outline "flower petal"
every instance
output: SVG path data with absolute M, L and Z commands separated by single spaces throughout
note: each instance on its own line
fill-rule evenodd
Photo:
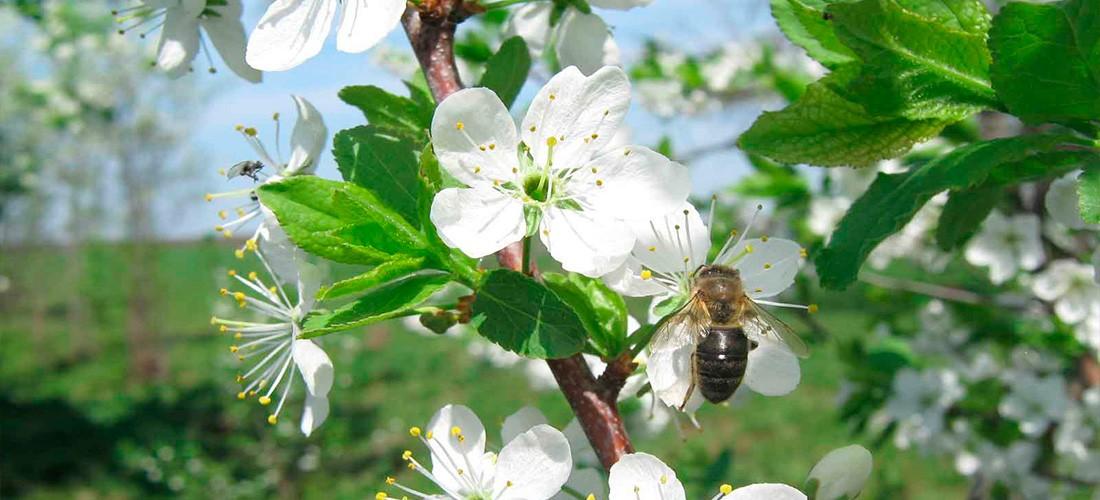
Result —
M 1078 172 L 1074 172 L 1053 181 L 1045 194 L 1044 203 L 1048 212 L 1055 221 L 1071 229 L 1081 229 L 1087 226 L 1081 216 L 1078 202 L 1077 181 Z
M 325 146 L 327 137 L 327 128 L 319 111 L 307 99 L 297 96 L 292 96 L 295 103 L 298 115 L 291 137 L 292 152 L 285 168 L 281 173 L 284 176 L 288 176 L 312 173 L 316 170 L 319 162 L 319 157 Z
M 189 15 L 185 8 L 171 7 L 167 9 L 157 52 L 157 67 L 165 71 L 169 76 L 176 77 L 181 76 L 189 71 L 191 62 L 199 50 L 199 20 L 197 16 Z
M 471 188 L 447 188 L 436 194 L 432 204 L 430 219 L 437 229 L 440 237 L 449 247 L 458 248 L 470 257 L 479 258 L 493 253 L 514 242 L 521 240 L 526 233 L 526 222 L 524 218 L 522 202 L 484 185 Z
M 557 42 L 555 47 L 559 63 L 563 66 L 577 66 L 583 74 L 592 74 L 601 68 L 607 66 L 618 66 L 620 62 L 620 51 L 605 22 L 597 14 L 585 14 L 575 9 L 568 9 L 561 20 L 558 30 Z
M 304 258 L 297 263 L 297 271 L 298 279 L 297 283 L 298 301 L 298 312 L 300 316 L 303 316 L 311 310 L 314 304 L 316 294 L 320 287 L 321 281 L 324 275 L 318 266 L 306 262 Z
M 744 384 L 757 393 L 767 396 L 781 396 L 792 392 L 798 385 L 800 381 L 800 367 L 797 357 L 781 344 L 768 338 L 754 335 L 752 338 L 758 342 L 758 346 L 750 351 L 748 355 L 748 362 L 743 380 Z
M 815 498 L 823 500 L 835 500 L 841 498 L 856 498 L 862 490 L 872 471 L 873 458 L 870 452 L 862 446 L 856 445 L 851 445 L 829 451 L 811 470 L 807 478 L 818 480 L 818 485 Z
M 725 256 L 718 256 L 716 263 L 727 264 L 732 259 L 732 266 L 740 272 L 746 294 L 753 299 L 771 297 L 781 293 L 793 284 L 802 261 L 802 248 L 794 241 L 778 238 L 746 239 L 726 252 Z
M 641 146 L 628 146 L 623 148 L 609 151 L 595 158 L 573 175 L 568 184 L 569 189 L 581 195 L 595 209 L 621 219 L 647 220 L 665 216 L 675 211 L 683 210 L 691 188 L 690 176 L 686 167 L 670 160 L 661 154 Z M 682 212 L 671 215 L 682 219 Z M 696 228 L 702 227 L 701 220 Z
M 550 19 L 551 13 L 554 7 L 551 3 L 542 2 L 524 3 L 513 11 L 504 27 L 504 37 L 509 38 L 513 36 L 519 36 L 524 40 L 533 59 L 539 59 L 551 36 Z
M 656 344 L 650 354 L 645 367 L 653 391 L 667 406 L 679 409 L 692 385 L 692 357 L 696 348 L 691 338 L 698 333 L 692 331 L 668 332 L 668 341 Z M 692 413 L 702 405 L 703 399 L 700 390 L 694 390 L 690 399 L 684 407 L 683 412 Z M 689 329 L 688 325 L 682 323 L 670 326 L 670 328 Z
M 567 67 L 552 78 L 536 95 L 524 119 L 521 129 L 521 139 L 529 146 L 536 165 L 546 165 L 549 155 L 548 138 L 554 137 L 556 141 L 553 151 L 553 168 L 575 168 L 584 164 L 603 149 L 616 133 L 629 107 L 630 95 L 630 85 L 625 73 L 618 67 L 603 67 L 587 78 L 575 67 Z
M 806 495 L 797 489 L 788 485 L 771 483 L 758 483 L 735 489 L 730 493 L 721 497 L 720 500 L 803 500 L 808 499 Z
M 1039 217 L 1034 214 L 1021 214 L 1012 217 L 1013 230 L 1016 235 L 1015 241 L 1016 245 L 1015 249 L 1020 268 L 1027 271 L 1032 271 L 1040 267 L 1046 257 L 1041 236 L 1041 223 Z
M 559 492 L 569 477 L 572 467 L 569 443 L 564 435 L 553 427 L 544 424 L 536 426 L 517 436 L 502 448 L 496 462 L 493 491 L 500 493 L 492 498 L 522 500 L 548 499 Z
M 614 270 L 624 263 L 634 244 L 634 234 L 620 221 L 592 212 L 551 208 L 545 211 L 541 226 L 540 237 L 552 257 L 559 262 L 565 270 L 580 273 L 590 277 L 598 277 Z
M 666 273 L 688 271 L 694 271 L 696 267 L 705 263 L 710 246 L 709 228 L 704 224 L 696 209 L 689 203 L 683 202 L 675 209 L 661 216 L 648 221 L 630 221 L 630 225 L 637 239 L 632 253 L 645 267 L 655 271 Z M 690 259 L 685 263 L 685 256 Z
M 251 67 L 264 71 L 281 71 L 295 67 L 320 52 L 331 27 L 338 5 L 338 0 L 277 0 L 268 7 L 249 37 L 246 49 L 246 61 Z
M 333 364 L 325 352 L 311 340 L 298 339 L 293 342 L 292 351 L 293 359 L 306 385 L 309 395 L 325 398 L 332 387 L 334 375 Z
M 329 402 L 327 397 L 318 397 L 307 394 L 305 398 L 303 411 L 300 426 L 301 432 L 307 437 L 323 423 L 329 414 L 330 407 Z
M 525 406 L 505 419 L 501 430 L 502 442 L 507 443 L 512 441 L 515 437 L 537 425 L 548 423 L 547 419 L 537 408 L 530 406 Z
M 632 453 L 624 456 L 611 467 L 609 475 L 609 500 L 681 500 L 687 498 L 684 489 L 673 470 L 656 457 L 646 453 Z
M 398 24 L 405 10 L 406 4 L 405 0 L 344 0 L 345 4 L 342 13 L 336 39 L 337 49 L 344 52 L 355 53 L 362 52 L 371 48 L 391 32 Z
M 641 272 L 645 269 L 640 260 L 632 256 L 618 268 L 602 277 L 603 282 L 614 291 L 627 296 L 636 297 L 652 296 L 670 292 L 669 290 L 653 279 L 642 279 Z
M 462 485 L 469 483 L 466 479 L 459 477 L 454 464 L 465 469 L 464 475 L 479 476 L 481 471 L 486 465 L 483 459 L 486 439 L 485 430 L 480 420 L 467 406 L 449 404 L 436 411 L 425 430 L 430 435 L 432 468 L 431 473 L 447 491 L 463 491 Z
M 240 18 L 242 9 L 241 0 L 229 0 L 225 6 L 210 6 L 219 16 L 206 16 L 201 19 L 201 23 L 212 44 L 218 52 L 224 63 L 237 75 L 250 82 L 257 83 L 262 80 L 262 73 L 248 65 L 245 60 L 245 46 L 246 40 L 244 27 Z
M 446 98 L 436 109 L 432 123 L 432 144 L 441 166 L 457 179 L 468 185 L 480 183 L 490 183 L 494 180 L 516 180 L 516 175 L 512 170 L 518 166 L 516 151 L 517 142 L 515 124 L 506 107 L 492 90 L 485 88 L 471 88 L 458 91 Z

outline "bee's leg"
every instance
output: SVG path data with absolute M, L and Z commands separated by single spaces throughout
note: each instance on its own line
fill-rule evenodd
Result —
M 749 345 L 750 351 L 754 350 L 758 347 L 759 343 L 755 340 L 749 340 Z
M 682 403 L 679 407 L 679 411 L 684 411 L 684 409 L 692 397 L 696 385 L 697 369 L 696 353 L 693 352 L 691 358 L 691 382 Z

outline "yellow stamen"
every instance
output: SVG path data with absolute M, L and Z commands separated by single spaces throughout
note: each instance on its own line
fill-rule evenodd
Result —
M 455 127 L 458 130 L 463 130 L 465 126 L 463 122 L 461 121 L 457 121 Z
M 268 416 L 267 421 L 270 425 L 274 425 L 277 424 L 277 416 L 273 414 Z
M 818 312 L 819 308 L 817 304 L 810 304 L 807 309 L 808 313 L 813 314 Z
M 642 280 L 648 280 L 652 278 L 652 273 L 650 270 L 646 269 L 646 270 L 641 271 L 640 276 Z
M 733 492 L 733 487 L 729 484 L 722 484 L 720 487 L 720 491 L 723 495 L 727 495 Z
M 271 398 L 267 396 L 263 396 L 258 399 L 258 401 L 261 405 L 266 406 L 270 404 L 271 402 Z
M 412 437 L 419 437 L 421 434 L 421 429 L 418 427 L 414 427 L 409 428 L 409 432 Z

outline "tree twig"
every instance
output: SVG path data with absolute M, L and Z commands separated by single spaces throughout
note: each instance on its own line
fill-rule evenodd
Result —
M 634 452 L 617 406 L 617 399 L 626 378 L 634 370 L 634 363 L 628 354 L 611 361 L 601 376 L 596 378 L 581 355 L 577 354 L 567 358 L 546 361 L 603 466 L 608 469 L 625 454 Z M 424 0 L 415 8 L 409 6 L 401 21 L 435 100 L 439 102 L 463 87 L 454 60 L 454 38 L 457 25 L 481 8 L 474 3 L 457 0 Z M 525 255 L 521 241 L 498 252 L 497 258 L 502 267 L 519 271 L 523 269 L 523 262 L 531 256 Z M 535 276 L 539 274 L 532 263 L 528 271 Z

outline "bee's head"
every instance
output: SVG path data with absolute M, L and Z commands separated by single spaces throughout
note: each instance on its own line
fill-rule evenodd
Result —
M 738 270 L 726 266 L 718 265 L 701 265 L 694 273 L 695 278 L 699 279 L 704 278 L 716 278 L 739 279 L 740 275 Z

